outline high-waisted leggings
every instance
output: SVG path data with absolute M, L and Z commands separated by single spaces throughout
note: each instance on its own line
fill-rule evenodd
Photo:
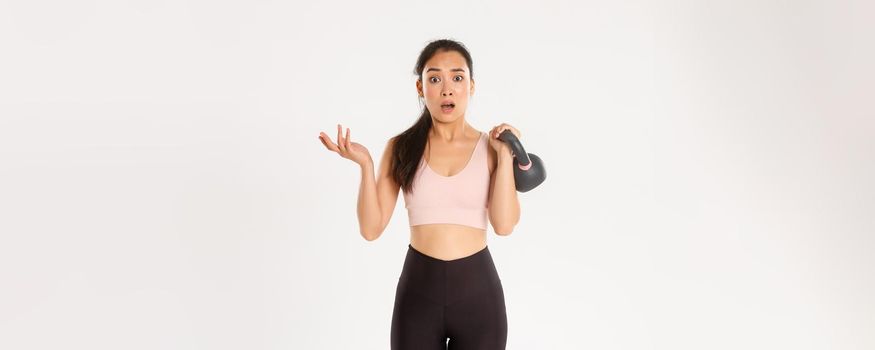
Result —
M 397 286 L 391 325 L 391 350 L 416 350 L 449 349 L 455 350 L 474 349 L 482 350 L 505 349 L 507 334 L 507 319 L 502 284 L 487 247 L 470 256 L 447 261 L 428 256 L 408 245 L 408 250 Z

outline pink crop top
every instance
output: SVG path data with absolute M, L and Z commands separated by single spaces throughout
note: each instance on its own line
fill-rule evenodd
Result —
M 481 135 L 467 164 L 461 171 L 449 177 L 441 175 L 432 170 L 423 157 L 414 176 L 412 193 L 404 192 L 405 206 L 408 211 L 409 222 L 410 226 L 437 223 L 447 223 L 464 225 L 485 230 L 487 226 L 487 206 L 490 177 L 487 157 L 488 145 L 485 131 Z

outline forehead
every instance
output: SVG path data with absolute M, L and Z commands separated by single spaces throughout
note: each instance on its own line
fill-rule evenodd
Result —
M 423 72 L 427 72 L 431 68 L 435 68 L 439 69 L 443 72 L 449 72 L 453 69 L 462 68 L 466 73 L 469 70 L 465 58 L 459 53 L 455 51 L 443 51 L 437 53 L 426 62 Z

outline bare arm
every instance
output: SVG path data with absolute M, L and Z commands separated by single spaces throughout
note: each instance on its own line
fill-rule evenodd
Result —
M 386 147 L 380 163 L 380 172 L 375 182 L 373 160 L 365 147 L 357 143 L 350 141 L 350 130 L 346 128 L 346 138 L 342 133 L 342 126 L 338 123 L 337 130 L 337 145 L 324 132 L 320 132 L 319 139 L 328 150 L 338 153 L 342 157 L 353 161 L 361 167 L 361 179 L 357 205 L 357 215 L 361 236 L 369 241 L 373 241 L 381 235 L 388 223 L 396 204 L 400 186 L 395 183 L 390 173 L 391 157 L 395 138 L 389 140 Z
M 503 123 L 490 130 L 489 141 L 494 167 L 491 177 L 488 204 L 489 202 L 488 214 L 491 223 L 497 235 L 509 235 L 520 219 L 520 206 L 515 185 L 513 168 L 514 164 L 511 148 L 505 143 L 499 140 L 499 135 L 506 130 L 510 130 L 518 139 L 521 133 L 509 124 Z
M 497 160 L 496 166 L 491 176 L 491 183 L 489 195 L 489 202 L 488 215 L 493 228 L 498 235 L 509 235 L 519 220 L 520 216 L 520 206 L 514 181 L 513 167 L 513 157 L 508 148 L 495 153 Z
M 375 182 L 373 162 L 367 162 L 361 166 L 362 176 L 358 198 L 357 213 L 361 235 L 368 241 L 376 240 L 384 231 L 394 211 L 396 205 L 400 187 L 393 179 L 390 172 L 391 161 L 394 139 L 390 139 L 386 146 L 380 162 L 379 174 Z

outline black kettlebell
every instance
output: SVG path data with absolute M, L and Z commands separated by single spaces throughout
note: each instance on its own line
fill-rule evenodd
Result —
M 513 165 L 515 186 L 518 192 L 526 192 L 536 187 L 544 181 L 546 177 L 546 172 L 542 160 L 534 154 L 526 153 L 518 138 L 509 130 L 505 130 L 499 135 L 499 139 L 508 144 L 511 148 L 514 158 Z

